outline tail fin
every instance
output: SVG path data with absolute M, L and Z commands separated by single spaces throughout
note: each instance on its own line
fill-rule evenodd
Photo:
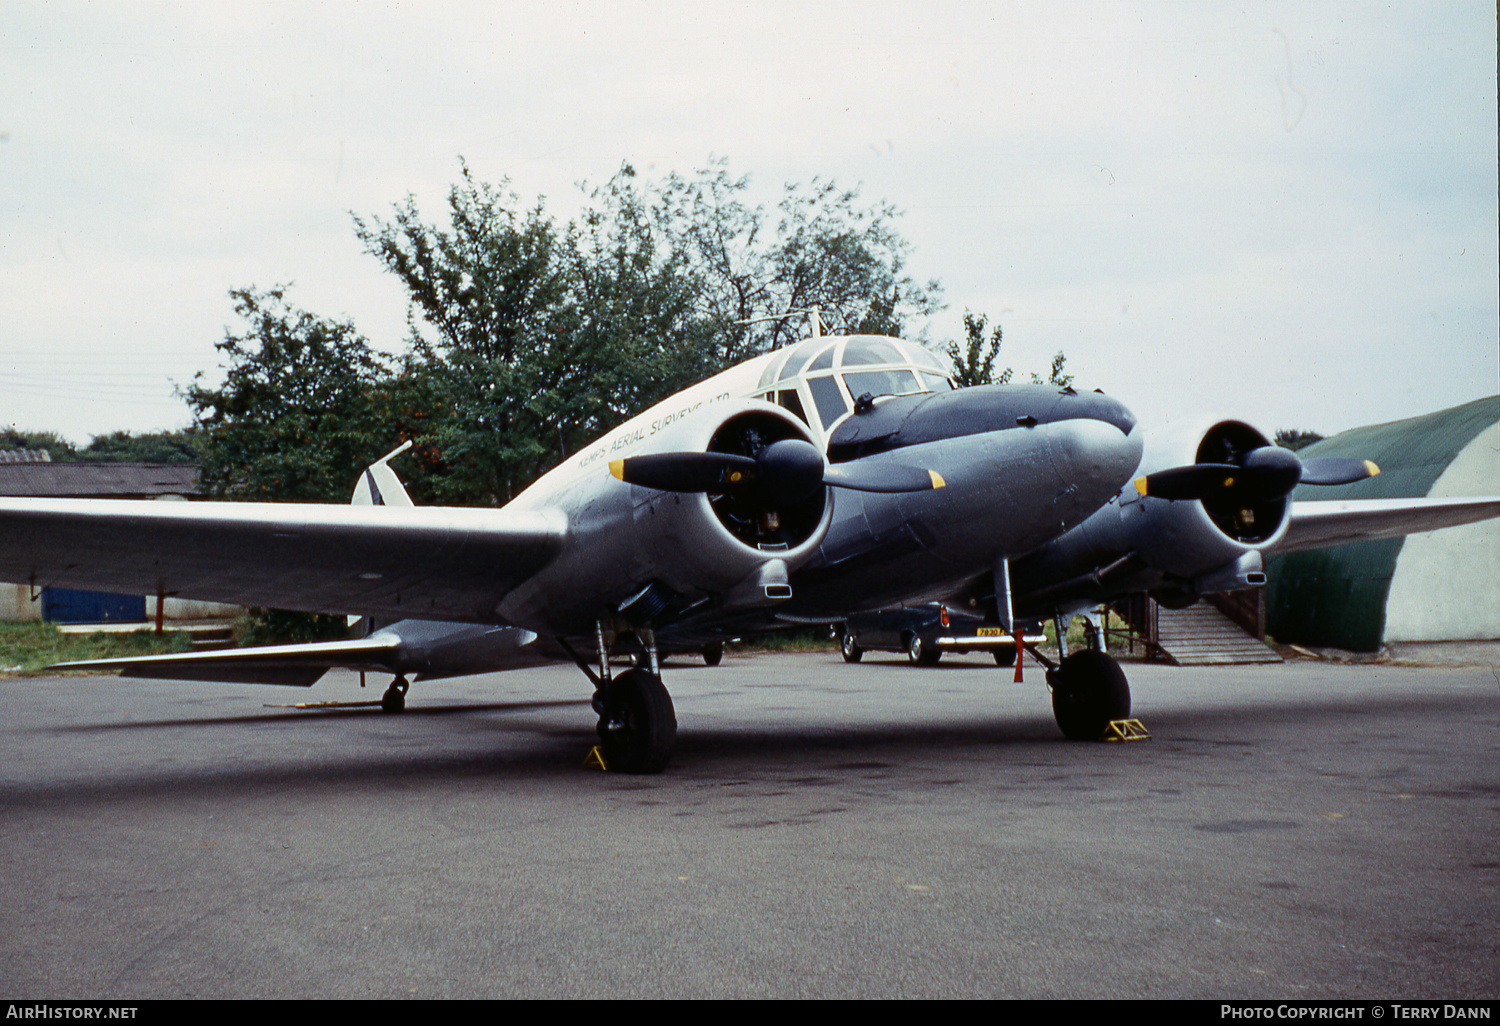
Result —
M 412 446 L 412 440 L 407 440 L 402 445 L 367 467 L 356 485 L 351 501 L 353 505 L 380 505 L 409 507 L 413 504 L 396 474 L 389 468 L 388 462 Z
M 411 507 L 413 503 L 399 479 L 389 467 L 388 462 L 412 446 L 412 440 L 407 440 L 402 445 L 368 466 L 357 482 L 351 500 L 352 505 Z M 379 626 L 373 619 L 350 615 L 347 622 L 352 634 L 357 637 L 367 637 Z

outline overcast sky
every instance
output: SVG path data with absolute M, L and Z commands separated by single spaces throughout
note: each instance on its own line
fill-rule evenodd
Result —
M 1003 362 L 1029 373 L 1063 349 L 1079 385 L 1121 396 L 1148 425 L 1238 415 L 1263 427 L 1333 431 L 1430 412 L 1500 391 L 1497 329 L 1496 28 L 1493 2 L 984 3 L 886 2 L 110 3 L 4 0 L 0 23 L 0 424 L 58 432 L 80 444 L 99 432 L 184 427 L 190 415 L 172 389 L 218 367 L 214 343 L 234 324 L 229 289 L 292 282 L 291 301 L 324 316 L 349 318 L 378 347 L 402 348 L 404 293 L 355 240 L 350 213 L 381 215 L 410 193 L 435 220 L 463 156 L 481 180 L 509 179 L 563 221 L 576 210 L 578 181 L 603 183 L 625 159 L 652 178 L 724 156 L 772 202 L 781 184 L 823 176 L 899 206 L 915 277 L 940 279 L 949 307 L 924 327 L 931 342 L 957 336 L 965 308 L 1005 326 Z

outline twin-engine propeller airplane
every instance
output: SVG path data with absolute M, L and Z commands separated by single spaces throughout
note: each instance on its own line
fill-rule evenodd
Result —
M 0 579 L 364 616 L 367 634 L 356 640 L 70 665 L 115 667 L 132 676 L 311 685 L 331 666 L 393 673 L 384 707 L 401 709 L 410 676 L 425 679 L 572 659 L 593 682 L 601 750 L 610 769 L 653 773 L 668 763 L 676 733 L 675 712 L 660 677 L 659 652 L 707 648 L 730 638 L 843 618 L 851 612 L 967 595 L 991 609 L 997 625 L 1067 613 L 1137 589 L 1180 597 L 1260 583 L 1261 552 L 1423 530 L 1500 515 L 1500 499 L 1435 502 L 1295 504 L 1287 498 L 1294 484 L 1351 481 L 1373 472 L 1365 463 L 1300 460 L 1241 423 L 1227 421 L 1205 436 L 1196 463 L 1135 479 L 1143 450 L 1134 416 L 1106 394 L 1049 386 L 953 387 L 942 364 L 923 347 L 890 337 L 817 336 L 737 366 L 653 407 L 555 468 L 501 510 L 413 506 L 385 457 L 368 468 L 350 506 L 0 499 Z M 1069 738 L 1095 738 L 1129 711 L 1129 689 L 1116 663 L 1101 652 L 1069 655 L 1047 673 L 1059 725 Z M 644 665 L 612 674 L 610 655 L 639 651 Z

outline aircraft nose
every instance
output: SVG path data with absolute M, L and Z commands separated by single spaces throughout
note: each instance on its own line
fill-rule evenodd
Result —
M 1057 418 L 1047 436 L 1054 467 L 1060 478 L 1093 495 L 1112 496 L 1131 479 L 1139 465 L 1143 446 L 1135 421 L 1123 404 L 1112 400 L 1108 403 L 1092 402 L 1089 414 Z
M 1105 501 L 1127 483 L 1139 465 L 1142 446 L 1134 415 L 1123 403 L 1100 392 L 1082 392 L 1055 386 L 982 385 L 952 391 L 895 398 L 841 421 L 830 440 L 828 459 L 838 462 L 935 442 L 955 442 L 950 454 L 952 472 L 961 473 L 957 465 L 977 452 L 967 440 L 985 437 L 982 452 L 1004 454 L 1040 469 L 1050 465 L 1063 483 L 1062 488 L 1081 499 Z M 981 464 L 990 456 L 976 456 Z
M 1118 400 L 1101 392 L 1074 392 L 1069 389 L 1059 392 L 1057 406 L 1051 412 L 1049 420 L 1084 419 L 1093 420 L 1114 426 L 1124 436 L 1128 438 L 1133 434 L 1137 421 L 1129 409 Z

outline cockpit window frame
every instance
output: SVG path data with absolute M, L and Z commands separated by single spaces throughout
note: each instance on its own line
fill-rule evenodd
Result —
M 755 394 L 779 399 L 784 392 L 795 390 L 802 408 L 798 412 L 817 438 L 825 442 L 839 423 L 851 413 L 856 398 L 845 379 L 845 371 L 860 373 L 905 371 L 910 374 L 916 387 L 904 392 L 882 392 L 880 395 L 936 393 L 944 383 L 950 391 L 955 387 L 939 356 L 917 343 L 888 336 L 858 335 L 808 339 L 789 347 L 766 367 Z M 831 405 L 826 394 L 821 404 L 810 383 L 823 378 L 832 378 L 844 411 L 825 424 L 823 420 Z M 876 361 L 866 359 L 873 354 L 884 358 Z

